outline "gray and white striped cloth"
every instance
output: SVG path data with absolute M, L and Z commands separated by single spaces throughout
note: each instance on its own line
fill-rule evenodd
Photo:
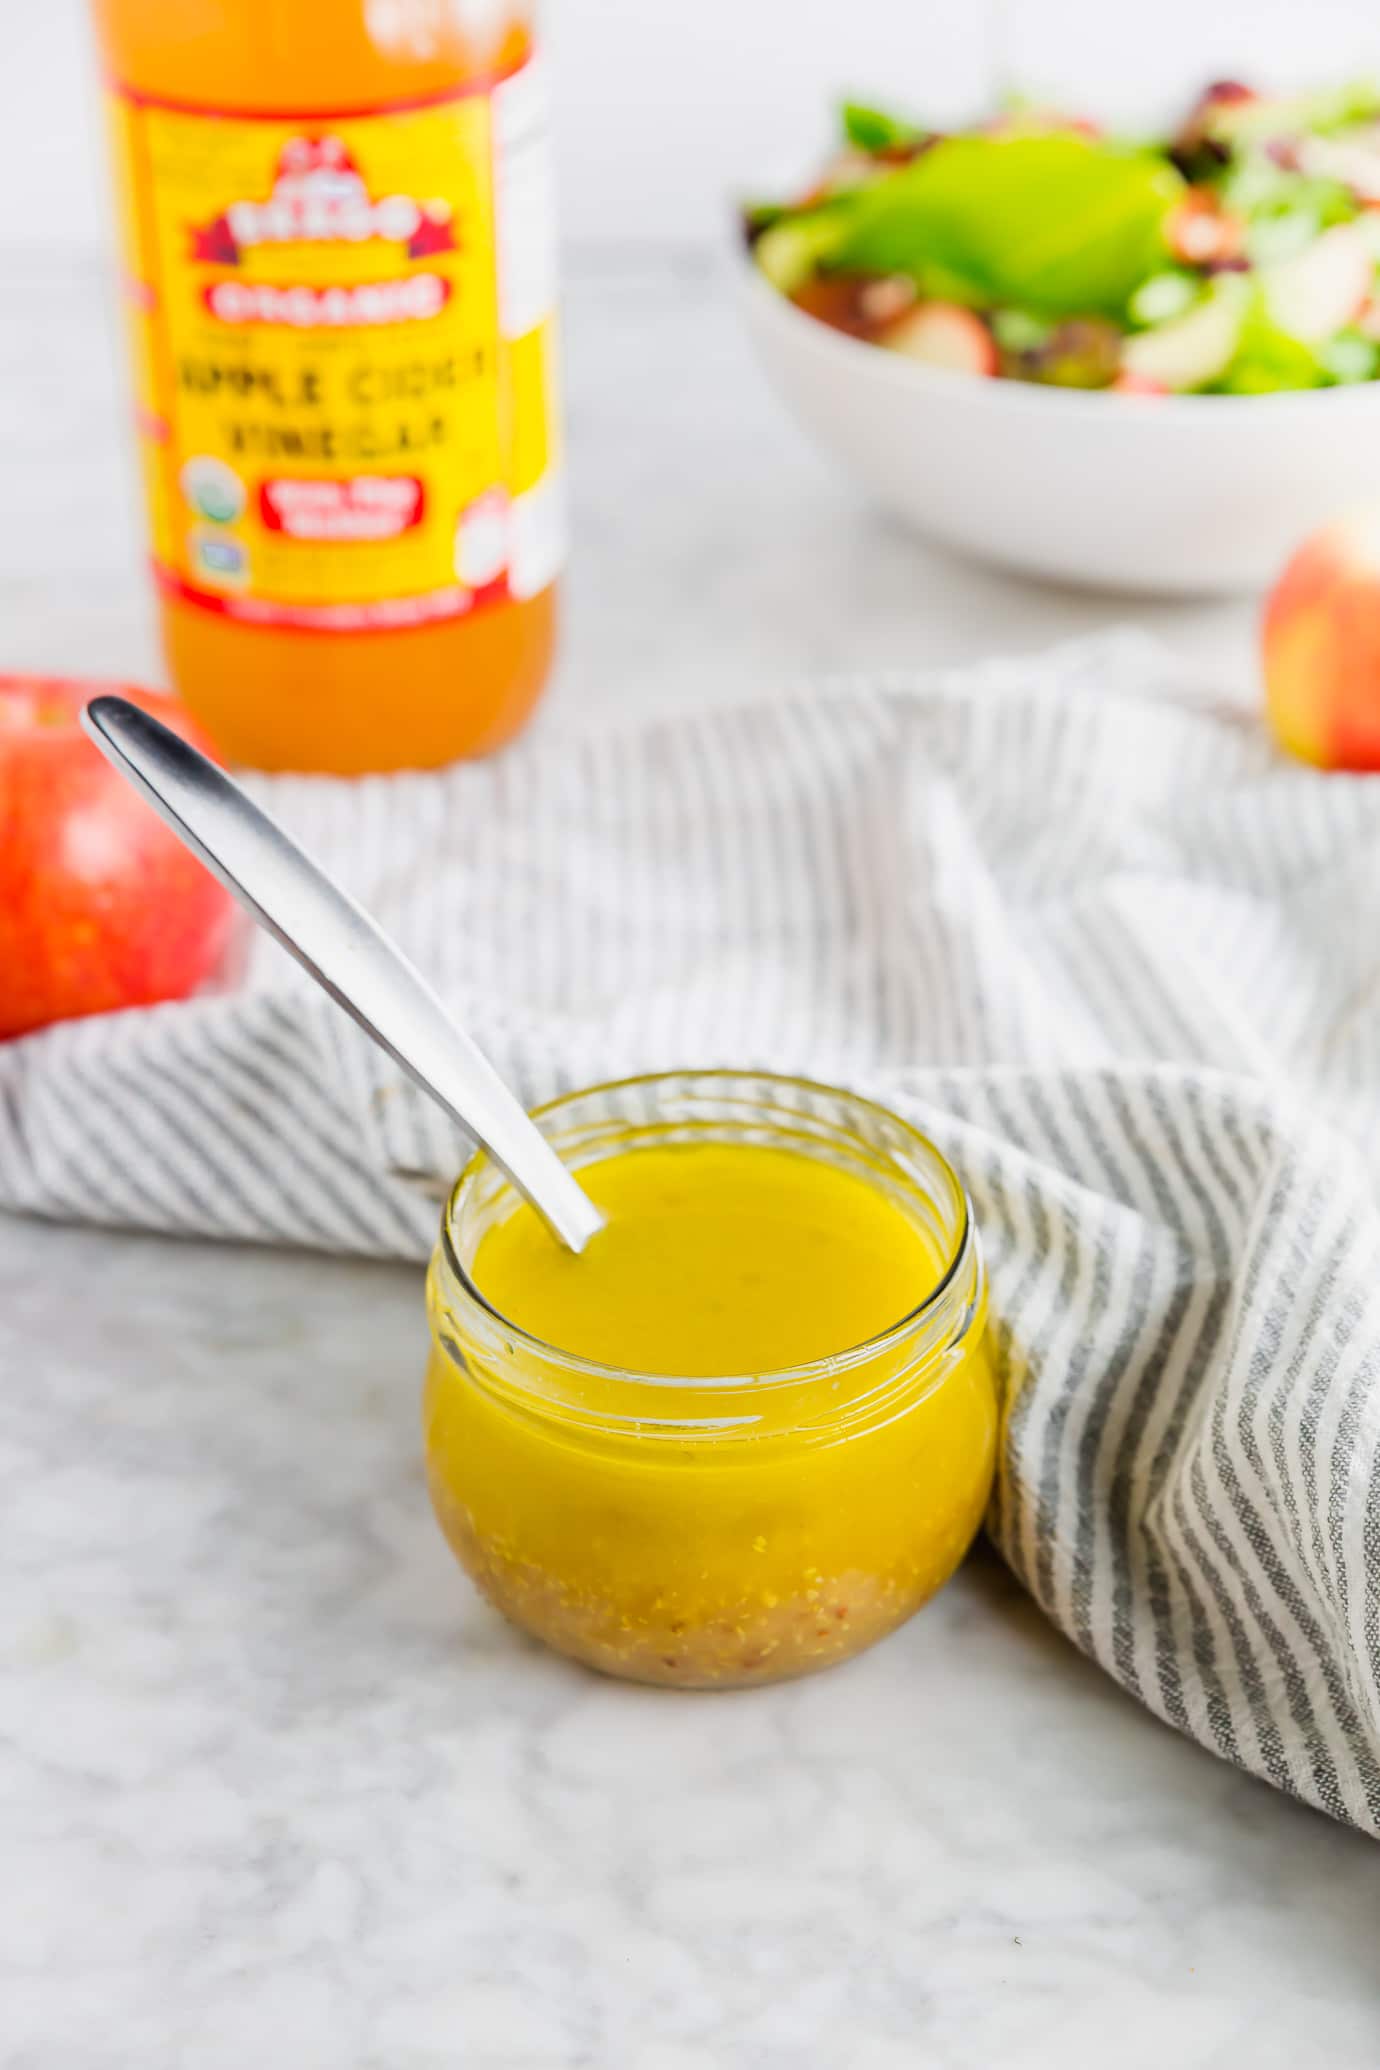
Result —
M 261 778 L 254 787 L 439 981 L 497 1064 L 530 1100 L 633 1069 L 718 1064 L 798 1070 L 871 1090 L 926 1126 L 964 1171 L 986 1237 L 1010 1414 L 991 1533 L 1050 1618 L 1150 1709 L 1219 1754 L 1357 1827 L 1380 1827 L 1380 779 L 1327 778 L 1280 762 L 1253 721 L 1191 695 L 1147 642 L 1121 637 L 973 671 L 841 684 L 806 696 L 673 718 L 572 743 L 540 738 L 492 764 L 364 784 Z M 436 1210 L 399 1171 L 456 1168 L 460 1145 L 282 954 L 257 938 L 236 987 L 182 1005 L 60 1026 L 0 1050 L 0 1202 L 53 1217 L 418 1257 L 430 1246 Z

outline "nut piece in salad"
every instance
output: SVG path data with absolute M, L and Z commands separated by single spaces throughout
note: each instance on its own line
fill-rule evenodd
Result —
M 1112 138 L 1085 119 L 1024 107 L 963 131 L 940 132 L 856 103 L 843 106 L 841 148 L 803 195 L 748 207 L 743 226 L 755 263 L 770 284 L 808 314 L 851 336 L 930 367 L 1054 386 L 1153 395 L 1185 392 L 1248 395 L 1370 382 L 1380 371 L 1380 90 L 1370 82 L 1282 97 L 1223 80 L 1203 91 L 1172 138 L 1151 142 Z

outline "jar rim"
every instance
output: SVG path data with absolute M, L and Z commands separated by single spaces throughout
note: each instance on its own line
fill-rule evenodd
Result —
M 950 1161 L 928 1135 L 883 1103 L 847 1088 L 799 1075 L 760 1070 L 712 1068 L 644 1072 L 572 1089 L 529 1110 L 538 1123 L 577 1100 L 662 1085 L 713 1085 L 751 1080 L 766 1087 L 777 1086 L 848 1101 L 904 1132 L 933 1160 L 949 1191 L 956 1224 L 939 1279 L 920 1302 L 895 1322 L 856 1345 L 824 1358 L 759 1372 L 705 1376 L 647 1372 L 615 1366 L 556 1346 L 519 1324 L 490 1302 L 462 1261 L 452 1225 L 462 1194 L 488 1169 L 497 1169 L 488 1151 L 479 1146 L 466 1162 L 447 1196 L 441 1215 L 441 1253 L 465 1300 L 501 1329 L 509 1343 L 567 1372 L 591 1379 L 651 1388 L 716 1394 L 804 1385 L 849 1372 L 899 1346 L 943 1306 L 979 1247 L 969 1194 Z M 964 1315 L 952 1335 L 957 1340 L 969 1320 Z

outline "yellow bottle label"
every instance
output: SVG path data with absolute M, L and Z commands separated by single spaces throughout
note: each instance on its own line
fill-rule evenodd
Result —
M 112 108 L 134 323 L 138 424 L 159 583 L 186 599 L 243 621 L 327 632 L 410 626 L 446 619 L 548 586 L 563 558 L 558 455 L 555 438 L 554 236 L 543 67 L 534 59 L 497 85 L 406 108 L 296 118 L 184 109 L 115 88 Z

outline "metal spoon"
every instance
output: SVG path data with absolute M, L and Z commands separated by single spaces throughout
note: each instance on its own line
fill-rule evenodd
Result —
M 447 1114 L 475 1136 L 561 1242 L 578 1255 L 604 1219 L 472 1040 L 457 1027 L 432 989 L 372 920 L 219 767 L 145 711 L 120 697 L 102 695 L 87 703 L 82 724 L 99 751 L 135 786 L 177 835 L 350 1016 Z

